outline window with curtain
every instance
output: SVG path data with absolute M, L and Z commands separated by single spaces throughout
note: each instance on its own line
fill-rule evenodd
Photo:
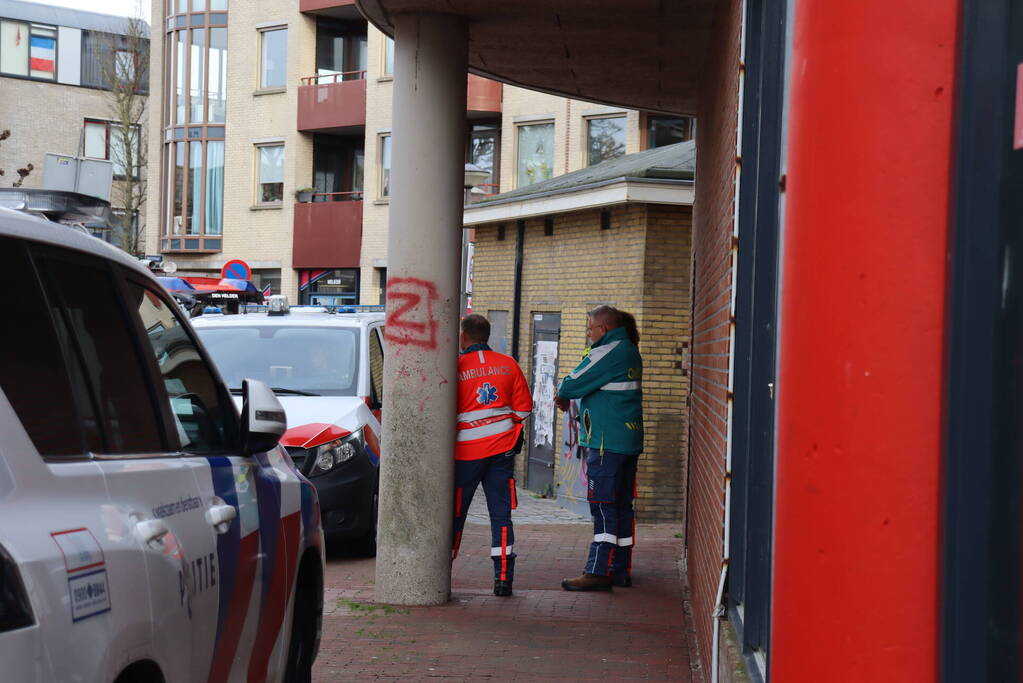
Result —
M 123 128 L 115 122 L 95 119 L 86 119 L 83 126 L 84 132 L 84 156 L 91 158 L 108 160 L 112 162 L 114 176 L 124 178 L 127 174 L 126 166 L 128 162 L 126 145 Z M 128 135 L 127 144 L 131 146 L 132 151 L 131 160 L 134 170 L 133 177 L 138 178 L 140 174 L 138 164 L 141 140 L 141 130 L 139 126 L 133 126 Z
M 607 160 L 615 159 L 624 155 L 626 147 L 626 116 L 616 116 L 612 117 L 594 118 L 587 119 L 587 165 L 591 166 Z
M 224 141 L 219 141 L 207 141 L 205 216 L 205 228 L 206 234 L 218 235 L 222 234 L 223 224 L 224 163 Z
M 189 62 L 189 123 L 202 123 L 205 118 L 204 104 L 206 47 L 206 31 L 202 29 L 191 30 L 191 40 Z
M 554 123 L 545 123 L 522 125 L 518 127 L 518 138 L 516 167 L 517 171 L 517 187 L 523 187 L 553 177 L 554 159 Z
M 283 201 L 284 159 L 284 144 L 278 145 L 263 145 L 257 147 L 258 161 L 257 203 L 275 203 Z
M 0 72 L 7 74 L 22 76 L 29 76 L 29 24 L 7 20 L 1 20 L 0 25 Z
M 385 37 L 383 68 L 383 74 L 388 76 L 393 75 L 394 69 L 394 41 L 389 37 Z
M 380 168 L 379 191 L 380 197 L 390 197 L 391 150 L 391 135 L 382 135 L 380 138 Z
M 287 37 L 288 33 L 287 28 L 261 31 L 260 40 L 261 45 L 260 70 L 260 88 L 274 88 L 286 86 Z
M 226 114 L 227 46 L 227 28 L 211 28 L 208 55 L 208 116 L 207 120 L 211 123 L 224 123 Z
M 167 32 L 167 49 L 164 72 L 168 102 L 164 122 L 164 176 L 160 185 L 164 188 L 161 251 L 220 251 L 222 247 L 225 170 L 225 136 L 227 65 L 227 43 L 226 14 L 209 14 L 206 10 L 225 11 L 227 3 L 222 0 L 169 0 L 171 10 L 180 14 L 195 13 L 190 17 L 180 17 Z
M 12 75 L 23 76 L 45 80 L 56 80 L 57 47 L 57 28 L 53 27 L 8 20 L 0 20 L 0 72 Z

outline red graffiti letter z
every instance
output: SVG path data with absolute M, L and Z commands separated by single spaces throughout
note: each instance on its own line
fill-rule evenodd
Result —
M 384 336 L 390 342 L 398 344 L 418 346 L 429 349 L 435 349 L 437 323 L 433 316 L 432 305 L 438 298 L 435 285 L 430 282 L 414 278 L 394 278 L 387 282 L 386 294 L 388 311 Z

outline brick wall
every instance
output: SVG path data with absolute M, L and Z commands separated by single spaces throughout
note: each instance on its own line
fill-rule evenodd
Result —
M 704 70 L 705 80 L 701 85 L 698 130 L 697 181 L 693 231 L 694 289 L 692 347 L 691 439 L 689 455 L 688 525 L 687 534 L 688 572 L 702 662 L 712 662 L 712 617 L 721 568 L 724 515 L 724 487 L 729 418 L 729 363 L 731 328 L 732 244 L 736 165 L 736 136 L 740 26 L 739 0 L 722 3 L 715 21 L 712 53 Z
M 639 325 L 644 366 L 644 408 L 646 440 L 637 483 L 639 498 L 636 505 L 639 518 L 646 521 L 680 520 L 683 512 L 686 429 L 683 415 L 688 382 L 674 362 L 680 359 L 675 349 L 688 337 L 690 220 L 690 207 L 631 205 L 611 209 L 611 229 L 600 230 L 600 211 L 592 210 L 554 216 L 554 235 L 545 236 L 543 218 L 526 220 L 523 259 L 520 343 L 520 364 L 531 384 L 533 313 L 560 312 L 559 378 L 564 376 L 577 364 L 586 344 L 586 312 L 601 303 L 610 303 L 634 314 Z M 499 241 L 497 224 L 477 227 L 473 311 L 485 315 L 494 310 L 509 311 L 508 334 L 512 333 L 516 224 L 504 223 L 505 240 Z M 559 412 L 554 442 L 559 452 L 562 438 Z M 517 476 L 524 482 L 525 451 L 517 464 Z M 556 468 L 562 459 L 555 457 Z

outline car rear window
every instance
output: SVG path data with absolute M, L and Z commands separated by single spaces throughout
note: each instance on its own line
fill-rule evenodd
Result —
M 228 326 L 222 327 L 197 327 L 196 330 L 228 386 L 239 390 L 243 378 L 257 379 L 276 389 L 331 396 L 351 396 L 356 394 L 358 377 L 359 343 L 359 330 L 353 328 L 263 326 Z

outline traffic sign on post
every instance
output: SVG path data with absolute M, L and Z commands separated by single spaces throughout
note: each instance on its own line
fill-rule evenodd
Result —
M 221 278 L 229 278 L 245 280 L 250 280 L 251 270 L 247 263 L 241 260 L 235 259 L 225 263 L 221 272 Z

